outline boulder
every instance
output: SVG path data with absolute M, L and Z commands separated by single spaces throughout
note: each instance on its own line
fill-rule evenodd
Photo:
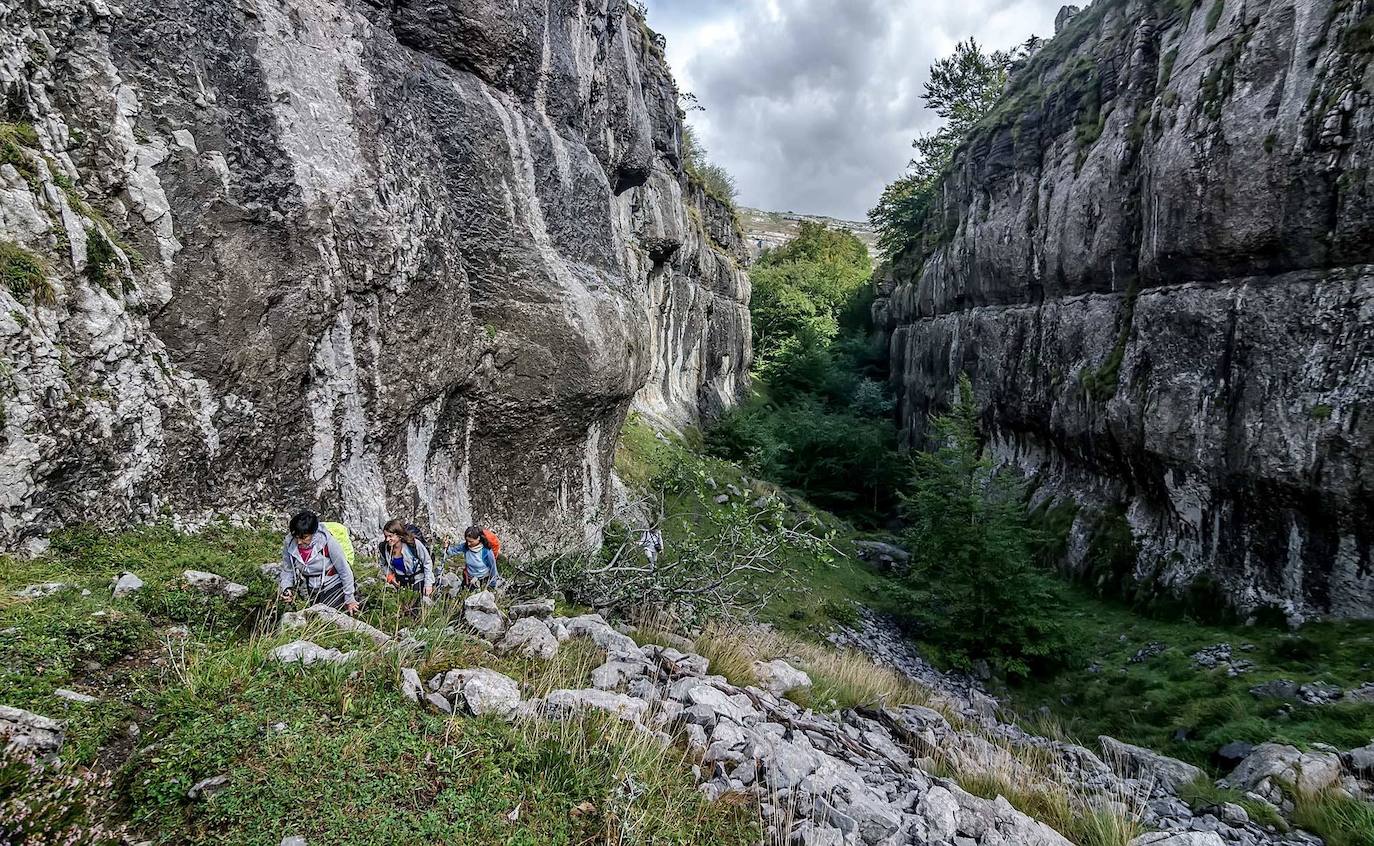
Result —
M 1099 741 L 1104 751 L 1104 760 L 1115 770 L 1124 777 L 1150 780 L 1176 794 L 1180 788 L 1203 776 L 1203 771 L 1198 767 L 1144 748 L 1124 743 L 1108 736 L 1100 736 Z
M 259 566 L 259 575 L 275 583 L 279 580 L 282 564 L 280 561 L 271 561 L 263 564 Z
M 453 714 L 453 709 L 451 702 L 441 694 L 436 692 L 432 692 L 425 695 L 425 700 L 438 711 L 445 714 Z
M 342 631 L 364 635 L 380 646 L 392 643 L 392 636 L 344 612 L 324 604 L 315 604 L 299 612 L 289 612 L 283 615 L 281 623 L 284 628 L 304 626 L 309 620 L 320 620 Z
M 1322 682 L 1316 682 L 1301 685 L 1298 690 L 1298 698 L 1303 702 L 1310 705 L 1323 705 L 1333 703 L 1340 700 L 1344 694 L 1344 690 L 1338 686 Z
M 456 708 L 461 705 L 467 713 L 477 716 L 493 714 L 506 719 L 514 717 L 521 700 L 518 684 L 514 679 L 487 668 L 453 669 L 430 680 L 430 688 L 451 700 Z
M 752 665 L 761 686 L 776 696 L 782 696 L 791 691 L 801 689 L 810 689 L 812 685 L 811 679 L 805 672 L 795 668 L 783 659 L 775 659 L 767 662 L 757 661 Z
M 1228 786 L 1255 793 L 1277 805 L 1283 800 L 1282 789 L 1314 793 L 1338 784 L 1341 776 L 1340 756 L 1334 753 L 1322 751 L 1303 752 L 1292 746 L 1275 743 L 1264 743 L 1256 747 L 1223 781 Z
M 120 574 L 114 581 L 112 589 L 112 595 L 115 599 L 126 597 L 138 591 L 144 587 L 144 582 L 135 574 L 127 571 Z
M 566 620 L 565 624 L 570 635 L 574 637 L 589 637 L 599 647 L 610 655 L 637 656 L 641 654 L 640 649 L 633 639 L 615 630 L 598 614 L 588 614 Z
M 1351 750 L 1348 754 L 1351 769 L 1354 773 L 1368 777 L 1374 776 L 1374 742 L 1366 746 Z
M 1357 687 L 1346 692 L 1344 701 L 1364 703 L 1374 703 L 1374 682 L 1365 682 Z
M 1215 762 L 1225 770 L 1233 769 L 1252 753 L 1255 748 L 1253 744 L 1242 741 L 1233 741 L 1222 746 L 1212 756 Z
M 277 647 L 269 652 L 268 659 L 284 664 L 299 663 L 306 667 L 316 663 L 329 663 L 340 664 L 345 663 L 355 657 L 355 652 L 343 652 L 333 649 L 327 649 L 307 640 L 297 640 Z
M 649 667 L 642 661 L 628 661 L 611 658 L 602 665 L 594 669 L 591 674 L 592 686 L 599 690 L 615 690 L 626 684 L 632 679 L 643 676 L 649 671 Z
M 558 641 L 547 625 L 540 619 L 528 616 L 516 620 L 497 644 L 496 651 L 501 654 L 515 653 L 525 656 L 552 659 L 558 651 Z
M 553 617 L 555 602 L 552 598 L 546 598 L 524 603 L 515 604 L 510 607 L 510 615 L 512 619 L 519 619 L 533 617 L 547 621 Z
M 64 739 L 64 725 L 59 721 L 22 709 L 0 705 L 0 740 L 5 741 L 5 748 L 12 752 L 29 753 L 40 759 L 52 760 L 61 749 Z
M 487 590 L 469 596 L 464 602 L 463 618 L 465 623 L 480 636 L 488 640 L 496 640 L 506 629 L 506 622 L 497 605 L 494 592 Z
M 217 596 L 232 601 L 236 601 L 246 596 L 249 591 L 248 587 L 231 581 L 222 576 L 208 572 L 193 570 L 185 570 L 182 575 L 185 583 L 194 589 L 208 595 Z

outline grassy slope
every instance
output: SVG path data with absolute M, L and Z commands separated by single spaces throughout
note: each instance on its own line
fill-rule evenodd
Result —
M 827 560 L 808 553 L 786 552 L 775 576 L 758 578 L 754 587 L 765 603 L 758 616 L 786 631 L 815 634 L 829 630 L 835 623 L 854 623 L 858 605 L 895 613 L 901 610 L 905 596 L 899 584 L 858 559 L 852 543 L 860 536 L 843 521 L 766 482 L 750 479 L 733 463 L 703 455 L 694 448 L 693 433 L 660 442 L 649 425 L 633 414 L 626 426 L 616 456 L 616 469 L 626 484 L 639 489 L 651 488 L 653 480 L 675 464 L 684 465 L 689 473 L 716 481 L 716 489 L 703 485 L 693 492 L 667 497 L 666 507 L 669 517 L 664 526 L 665 548 L 671 549 L 681 516 L 702 510 L 730 507 L 713 503 L 714 497 L 733 484 L 751 499 L 771 493 L 788 497 L 789 504 L 797 513 L 808 515 L 815 521 L 812 531 L 832 534 L 833 553 Z
M 1325 681 L 1349 688 L 1374 679 L 1374 621 L 1309 625 L 1296 634 L 1270 628 L 1207 626 L 1185 620 L 1173 622 L 1147 618 L 1073 588 L 1065 591 L 1076 636 L 1086 644 L 1087 661 L 1081 667 L 1000 692 L 1016 712 L 1030 715 L 1047 706 L 1063 733 L 1092 745 L 1102 733 L 1204 765 L 1218 747 L 1232 740 L 1262 741 L 1275 739 L 1303 746 L 1322 741 L 1346 749 L 1374 741 L 1374 705 L 1311 707 L 1256 700 L 1248 689 L 1269 678 L 1287 678 L 1298 682 Z M 920 595 L 894 577 L 866 565 L 853 555 L 854 530 L 833 516 L 816 511 L 794 497 L 798 509 L 810 511 L 833 534 L 836 554 L 830 562 L 807 556 L 786 559 L 783 574 L 760 585 L 767 600 L 760 617 L 792 632 L 817 637 L 838 622 L 852 622 L 854 604 L 900 615 Z M 663 444 L 643 421 L 631 419 L 617 457 L 617 467 L 628 483 L 643 486 L 674 462 L 684 462 L 716 480 L 721 491 L 728 482 L 745 488 L 739 467 L 695 452 L 692 433 Z M 1235 678 L 1194 667 L 1190 657 L 1196 650 L 1226 641 L 1233 645 L 1236 657 L 1254 661 L 1257 669 Z M 710 506 L 717 489 L 704 489 L 668 500 L 670 515 Z M 1169 645 L 1164 653 L 1137 665 L 1127 661 L 1143 646 L 1156 641 Z M 775 487 L 754 480 L 752 497 Z M 1254 652 L 1240 651 L 1243 644 L 1254 644 Z M 671 519 L 666 541 L 672 544 Z
M 396 660 L 373 652 L 344 668 L 282 667 L 265 661 L 266 650 L 301 633 L 272 634 L 257 618 L 275 619 L 271 584 L 257 574 L 257 565 L 274 557 L 279 543 L 275 532 L 217 526 L 195 537 L 156 527 L 113 537 L 82 531 L 59 537 L 51 555 L 32 561 L 0 558 L 0 701 L 69 720 L 66 758 L 116 771 L 117 815 L 154 842 L 276 844 L 287 834 L 305 835 L 312 844 L 406 844 L 420 842 L 535 843 L 617 842 L 649 831 L 664 843 L 757 842 L 757 821 L 749 808 L 704 803 L 682 753 L 665 751 L 617 725 L 589 722 L 508 724 L 488 719 L 449 719 L 422 711 L 400 698 Z M 598 656 L 580 642 L 566 646 L 553 663 L 496 659 L 471 639 L 441 633 L 456 609 L 438 605 L 415 631 L 429 646 L 420 674 L 480 663 L 510 673 L 530 696 L 564 685 L 584 686 Z M 178 589 L 180 571 L 189 568 L 215 571 L 252 586 L 252 595 L 237 606 Z M 365 591 L 369 622 L 392 632 L 402 624 L 393 595 Z M 29 601 L 11 597 L 13 590 L 40 581 L 61 581 L 91 590 Z M 126 600 L 109 600 L 109 579 L 123 569 L 135 570 L 149 586 Z M 229 789 L 203 801 L 187 800 L 185 791 L 201 778 L 228 773 Z M 364 645 L 354 636 L 316 630 L 304 633 L 320 644 L 349 650 Z M 100 695 L 98 703 L 68 707 L 51 692 L 61 685 Z M 191 634 L 184 642 L 167 627 L 185 623 Z M 136 741 L 125 730 L 132 721 L 142 730 Z

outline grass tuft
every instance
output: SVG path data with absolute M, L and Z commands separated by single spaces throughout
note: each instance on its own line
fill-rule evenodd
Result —
M 11 241 L 0 241 L 0 276 L 13 295 L 17 298 L 32 297 L 35 302 L 42 304 L 52 304 L 55 300 L 55 291 L 48 277 L 48 270 L 46 264 L 39 256 Z

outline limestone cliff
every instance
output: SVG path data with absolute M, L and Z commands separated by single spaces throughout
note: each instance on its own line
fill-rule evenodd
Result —
M 0 539 L 9 547 L 76 519 L 109 521 L 318 506 L 365 532 L 393 513 L 441 527 L 487 521 L 526 545 L 591 535 L 608 501 L 613 444 L 630 403 L 683 423 L 732 402 L 744 386 L 750 354 L 744 250 L 727 211 L 690 186 L 682 170 L 676 88 L 651 31 L 623 0 L 550 0 L 516 6 L 479 0 L 126 0 L 4 0 L 0 5 L 0 260 L 8 286 L 0 287 L 0 403 Z
M 881 275 L 877 316 L 888 328 L 906 438 L 917 444 L 928 412 L 942 406 L 959 371 L 970 372 L 994 449 L 1034 478 L 1037 500 L 1080 503 L 1068 556 L 1072 566 L 1105 566 L 1089 551 L 1125 519 L 1139 549 L 1132 566 L 1091 574 L 1212 603 L 1220 594 L 1242 611 L 1278 606 L 1292 615 L 1374 616 L 1371 515 L 1374 503 L 1374 132 L 1374 3 L 1362 0 L 1098 0 L 1013 74 L 1005 98 L 958 153 L 921 241 Z

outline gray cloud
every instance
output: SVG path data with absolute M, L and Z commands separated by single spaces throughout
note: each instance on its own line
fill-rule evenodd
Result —
M 989 47 L 1010 47 L 1034 33 L 1047 36 L 1062 0 L 962 0 L 958 2 L 920 3 L 896 0 L 649 0 L 649 23 L 668 38 L 668 57 L 682 88 L 695 93 L 706 110 L 689 116 L 713 159 L 736 176 L 744 205 L 862 219 L 886 183 L 899 174 L 911 156 L 911 138 L 934 127 L 937 117 L 925 110 L 920 97 L 930 63 L 970 34 Z

